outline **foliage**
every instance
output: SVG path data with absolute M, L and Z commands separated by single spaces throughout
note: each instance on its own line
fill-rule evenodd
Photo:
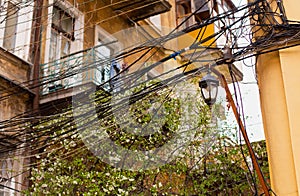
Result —
M 248 195 L 253 193 L 253 184 L 244 159 L 247 155 L 245 146 L 239 146 L 228 138 L 225 129 L 222 134 L 218 134 L 215 127 L 210 126 L 210 110 L 201 102 L 197 102 L 196 106 L 190 107 L 189 117 L 185 120 L 194 121 L 197 130 L 193 140 L 185 150 L 170 162 L 158 168 L 134 171 L 116 168 L 103 162 L 91 153 L 81 140 L 79 133 L 66 134 L 62 137 L 50 148 L 46 148 L 44 153 L 37 157 L 38 167 L 32 169 L 31 174 L 32 186 L 24 193 L 28 195 L 151 195 Z M 155 148 L 167 142 L 180 128 L 180 118 L 183 114 L 180 107 L 183 103 L 179 102 L 176 94 L 171 95 L 166 91 L 150 93 L 145 99 L 137 99 L 129 108 L 134 120 L 145 126 L 153 119 L 149 112 L 153 102 L 163 103 L 164 109 L 160 114 L 166 118 L 162 128 L 149 136 L 136 136 L 123 130 L 118 124 L 116 119 L 111 115 L 100 123 L 106 126 L 108 135 L 117 143 L 125 147 L 137 150 L 145 150 Z M 265 155 L 265 145 L 255 145 L 262 162 Z M 52 134 L 59 135 L 66 130 L 59 129 Z M 197 93 L 187 98 L 185 104 L 189 104 L 189 99 L 194 96 L 199 97 Z M 263 171 L 267 173 L 267 165 L 263 165 Z M 101 101 L 98 105 L 104 104 Z M 60 121 L 56 118 L 55 122 Z M 213 140 L 206 141 L 209 138 Z

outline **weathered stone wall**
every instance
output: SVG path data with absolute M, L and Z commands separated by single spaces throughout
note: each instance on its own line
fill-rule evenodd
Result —
M 17 83 L 23 83 L 27 81 L 29 81 L 30 77 L 31 71 L 32 66 L 28 63 L 20 59 L 16 56 L 10 53 L 5 51 L 4 49 L 0 48 L 0 75 L 5 77 L 10 80 L 14 81 Z
M 32 66 L 14 55 L 0 48 L 0 124 L 3 125 L 1 121 L 5 120 L 9 120 L 18 115 L 22 114 L 31 110 L 33 95 L 28 89 Z M 5 128 L 1 128 L 1 139 L 2 143 L 0 146 L 0 159 L 1 171 L 7 171 L 7 176 L 2 176 L 12 180 L 6 184 L 11 188 L 18 190 L 24 190 L 28 185 L 28 172 L 26 172 L 27 168 L 24 168 L 24 164 L 29 164 L 29 159 L 23 157 L 28 157 L 29 150 L 21 147 L 26 143 L 20 145 L 18 150 L 9 143 L 14 143 L 18 140 L 12 139 L 7 139 L 7 136 L 16 133 L 15 130 L 18 130 L 18 126 L 15 127 L 11 126 Z M 12 190 L 6 189 L 14 195 L 21 195 L 21 193 L 15 192 Z M 6 164 L 10 161 L 10 165 Z M 17 139 L 24 139 L 23 137 Z
M 31 106 L 31 101 L 32 95 L 28 89 L 31 71 L 32 66 L 26 62 L 20 59 L 14 55 L 10 53 L 5 51 L 4 49 L 0 48 L 0 120 L 6 120 L 11 118 L 17 115 L 25 112 L 29 110 Z
M 30 102 L 30 97 L 22 92 L 16 92 L 16 95 L 11 95 L 11 93 L 0 93 L 1 100 L 2 98 L 4 99 L 0 101 L 0 120 L 6 120 L 10 119 L 15 116 L 23 113 L 29 110 L 31 105 Z M 1 84 L 0 86 L 0 91 L 4 91 L 7 90 L 3 88 Z M 0 78 L 0 82 L 2 82 L 1 80 Z M 8 88 L 12 88 L 14 87 L 10 87 Z

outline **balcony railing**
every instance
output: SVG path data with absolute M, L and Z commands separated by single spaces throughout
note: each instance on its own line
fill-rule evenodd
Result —
M 95 84 L 95 85 L 99 85 L 109 80 L 110 76 L 110 58 L 108 57 L 106 58 L 101 55 L 97 49 L 97 46 L 79 53 L 74 53 L 74 54 L 49 63 L 43 64 L 40 67 L 40 75 L 42 78 L 40 82 L 41 84 L 41 94 L 44 95 L 64 89 L 67 89 L 79 85 L 91 82 Z M 109 85 L 108 83 L 103 86 L 104 90 L 109 90 Z

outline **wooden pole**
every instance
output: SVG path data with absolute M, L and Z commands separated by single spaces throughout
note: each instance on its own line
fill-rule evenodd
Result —
M 259 166 L 256 156 L 252 147 L 245 128 L 239 114 L 234 101 L 231 94 L 230 90 L 229 90 L 227 82 L 223 74 L 220 73 L 220 72 L 213 68 L 211 68 L 212 72 L 213 72 L 218 76 L 222 83 L 225 90 L 227 99 L 234 113 L 235 117 L 237 121 L 247 147 L 250 154 L 251 159 L 255 170 L 257 174 L 265 196 L 270 196 L 269 189 L 263 176 L 263 174 Z

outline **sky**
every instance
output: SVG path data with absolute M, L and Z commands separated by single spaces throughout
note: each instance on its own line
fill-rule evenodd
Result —
M 255 77 L 255 72 L 254 67 L 248 67 L 244 65 L 243 66 L 242 71 L 244 76 L 243 81 L 239 82 L 239 86 L 241 91 L 242 96 L 243 108 L 246 123 L 245 124 L 245 125 L 249 138 L 251 142 L 263 140 L 265 139 L 262 121 L 261 111 L 260 107 L 259 92 L 257 83 Z M 232 125 L 232 126 L 236 126 L 236 121 L 231 109 L 231 107 L 228 113 L 227 122 L 228 123 Z M 231 93 L 235 92 L 234 91 L 232 85 L 229 85 Z
M 242 97 L 243 102 L 244 114 L 246 118 L 246 128 L 250 141 L 259 141 L 265 139 L 263 128 L 261 112 L 260 106 L 259 93 L 258 87 L 255 75 L 255 66 L 250 66 L 255 64 L 255 59 L 252 58 L 245 61 L 246 62 L 241 62 L 242 66 L 242 71 L 244 76 L 242 81 L 239 83 L 241 91 Z M 232 0 L 237 6 L 246 4 L 247 0 Z M 235 119 L 231 112 L 228 119 L 230 121 Z M 231 93 L 233 91 L 232 84 L 230 86 Z

